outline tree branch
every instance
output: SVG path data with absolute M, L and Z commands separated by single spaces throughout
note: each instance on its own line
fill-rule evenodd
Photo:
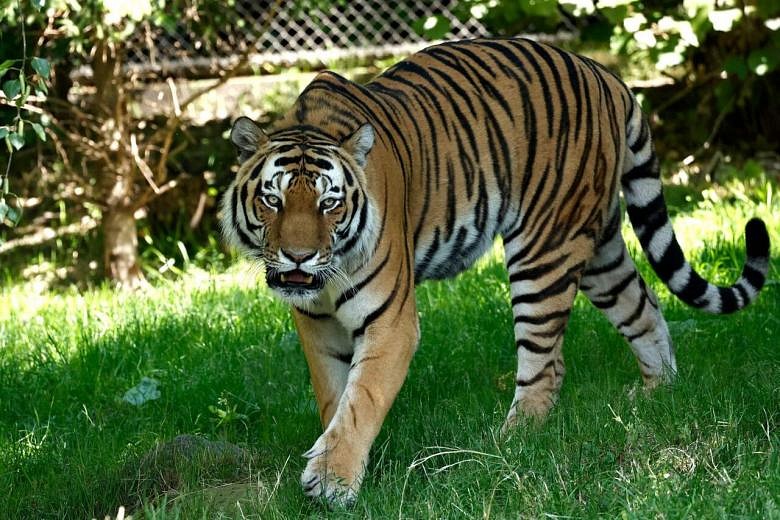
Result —
M 97 227 L 98 223 L 91 218 L 85 217 L 81 222 L 72 224 L 55 229 L 46 227 L 34 233 L 10 240 L 4 243 L 0 244 L 0 255 L 20 247 L 24 247 L 37 246 L 63 236 L 79 234 L 83 234 Z
M 175 131 L 181 124 L 182 116 L 188 107 L 199 98 L 224 84 L 230 79 L 238 75 L 248 64 L 252 54 L 255 50 L 252 46 L 248 46 L 241 54 L 235 65 L 228 70 L 223 72 L 218 79 L 211 84 L 195 91 L 182 102 L 177 104 L 178 98 L 172 88 L 173 114 L 169 116 L 167 123 L 153 134 L 149 140 L 150 143 L 162 140 L 161 152 L 161 158 L 158 169 L 158 178 L 165 178 L 166 161 Z M 282 0 L 276 0 L 266 13 L 266 17 L 263 26 L 260 30 L 261 33 L 267 31 L 280 10 L 282 5 Z
M 147 190 L 137 198 L 137 199 L 131 206 L 133 211 L 136 211 L 146 205 L 154 199 L 175 188 L 180 185 L 182 181 L 192 178 L 183 174 L 180 178 L 171 180 L 167 182 L 155 190 L 151 188 Z

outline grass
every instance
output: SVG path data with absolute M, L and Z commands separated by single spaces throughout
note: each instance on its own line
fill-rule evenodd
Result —
M 422 322 L 422 341 L 407 380 L 376 442 L 363 491 L 354 510 L 330 512 L 303 497 L 297 479 L 306 461 L 301 457 L 320 432 L 306 367 L 287 309 L 239 268 L 220 275 L 188 274 L 185 283 L 161 283 L 147 292 L 128 296 L 105 289 L 33 293 L 31 285 L 11 285 L 0 292 L 0 491 L 0 518 L 102 518 L 125 506 L 138 518 L 205 518 L 370 517 L 374 518 L 577 517 L 713 517 L 780 518 L 780 276 L 777 245 L 780 241 L 780 207 L 775 200 L 756 210 L 768 220 L 775 245 L 770 284 L 754 307 L 733 316 L 713 317 L 690 309 L 669 297 L 643 260 L 640 267 L 659 294 L 677 346 L 679 377 L 674 385 L 646 395 L 639 390 L 639 372 L 627 346 L 595 308 L 579 297 L 566 336 L 567 375 L 558 404 L 544 425 L 523 427 L 504 443 L 495 437 L 512 397 L 515 362 L 506 276 L 495 254 L 455 280 L 422 285 L 417 292 Z M 703 275 L 727 284 L 741 264 L 741 228 L 752 210 L 729 206 L 679 215 L 676 223 L 686 249 Z M 141 459 L 157 444 L 183 433 L 238 444 L 248 455 L 246 461 L 187 459 L 177 467 L 177 486 L 167 492 L 143 471 Z M 135 407 L 121 399 L 143 376 L 159 380 L 160 398 Z M 229 507 L 210 496 L 238 482 L 248 484 L 250 499 Z

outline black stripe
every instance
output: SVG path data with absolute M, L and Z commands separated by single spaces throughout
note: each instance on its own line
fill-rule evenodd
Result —
M 608 309 L 616 305 L 617 301 L 617 296 L 613 296 L 603 301 L 599 300 L 596 300 L 592 298 L 590 300 L 593 305 L 601 310 Z
M 439 55 L 444 55 L 450 58 L 447 62 L 450 66 L 459 70 L 465 75 L 463 68 L 467 68 L 470 73 L 470 77 L 500 105 L 511 122 L 514 122 L 514 112 L 505 98 L 500 91 L 493 86 L 494 79 L 496 76 L 496 71 L 487 65 L 483 57 L 478 56 L 465 46 L 454 46 L 449 48 L 440 47 Z M 480 74 L 476 67 L 479 66 L 487 75 Z M 465 55 L 467 59 L 451 54 L 456 53 Z
M 339 254 L 345 254 L 354 248 L 360 238 L 367 219 L 367 214 L 368 202 L 364 201 L 360 208 L 360 215 L 358 223 L 358 228 L 352 236 L 343 244 L 339 246 L 338 251 Z M 350 221 L 350 227 L 352 224 Z
M 619 267 L 624 263 L 625 259 L 625 249 L 621 248 L 619 256 L 615 259 L 605 264 L 596 267 L 588 268 L 584 271 L 584 276 L 597 276 L 611 271 Z
M 423 279 L 428 268 L 440 246 L 440 231 L 437 226 L 434 230 L 434 236 L 430 246 L 424 254 L 422 260 L 415 267 L 415 279 Z
M 248 181 L 254 181 L 260 174 L 266 161 L 267 157 L 263 156 L 257 164 L 253 168 L 251 172 Z
M 695 307 L 701 307 L 706 306 L 707 302 L 702 302 L 698 300 L 706 293 L 710 284 L 688 266 L 688 269 L 691 269 L 690 276 L 685 286 L 679 291 L 673 293 L 684 302 Z M 675 242 L 674 253 L 677 261 L 685 262 L 684 256 L 679 246 Z M 659 269 L 651 262 L 657 273 Z M 659 272 L 659 276 L 664 280 L 669 280 L 663 278 Z
M 730 288 L 720 287 L 719 292 L 721 303 L 719 313 L 726 314 L 734 312 L 740 308 L 736 297 L 736 293 Z
M 525 387 L 533 384 L 542 380 L 545 375 L 545 372 L 550 368 L 554 367 L 555 361 L 553 360 L 547 363 L 531 378 L 527 380 L 523 380 L 519 378 L 516 381 L 517 386 L 521 386 Z
M 233 224 L 233 227 L 242 245 L 250 249 L 256 247 L 248 235 L 240 227 L 237 217 L 237 212 L 239 207 L 238 202 L 238 189 L 234 188 L 232 193 L 231 216 L 231 220 Z
M 636 271 L 632 270 L 629 274 L 617 283 L 608 289 L 594 296 L 599 298 L 606 297 L 615 297 L 621 294 L 637 277 Z
M 746 306 L 751 300 L 746 290 L 742 284 L 737 283 L 733 287 L 740 295 L 742 302 L 741 307 Z
M 507 60 L 512 63 L 513 68 L 508 68 L 502 64 L 502 70 L 505 74 L 513 76 L 519 81 L 519 78 L 513 72 L 520 72 L 524 77 L 525 82 L 530 83 L 533 81 L 533 77 L 527 69 L 525 64 L 516 53 L 511 50 L 503 41 L 480 41 L 478 46 L 489 48 L 497 52 Z
M 316 320 L 328 319 L 332 317 L 330 314 L 324 313 L 316 313 L 305 310 L 297 306 L 294 306 L 295 310 L 301 314 L 309 318 Z
M 520 315 L 514 315 L 514 324 L 520 324 L 541 325 L 550 321 L 568 317 L 570 313 L 569 309 L 560 311 L 556 311 L 536 316 Z
M 397 295 L 400 284 L 402 274 L 400 270 L 396 277 L 395 286 L 383 303 L 379 307 L 369 314 L 366 317 L 361 325 L 352 332 L 353 341 L 355 340 L 364 334 L 367 327 L 377 320 L 389 307 Z
M 650 179 L 659 179 L 659 174 L 656 167 L 657 163 L 657 156 L 653 153 L 644 163 L 635 166 L 630 170 L 622 175 L 621 182 L 624 188 L 632 191 L 631 182 L 636 180 L 649 178 Z
M 627 317 L 619 324 L 617 326 L 618 330 L 625 328 L 630 327 L 641 315 L 645 308 L 648 298 L 643 290 L 640 294 L 640 301 L 633 313 Z
M 274 162 L 274 166 L 280 167 L 284 167 L 292 164 L 296 164 L 300 163 L 301 159 L 301 154 L 300 153 L 290 156 L 286 156 L 277 158 Z
M 335 309 L 337 310 L 345 303 L 358 294 L 360 290 L 372 281 L 383 268 L 384 268 L 388 261 L 390 256 L 390 249 L 389 247 L 387 253 L 382 261 L 373 271 L 357 284 L 339 296 L 335 303 Z
M 660 193 L 645 205 L 640 207 L 629 203 L 627 207 L 628 214 L 641 242 L 643 249 L 647 250 L 656 232 L 667 224 L 669 220 L 663 194 Z
M 323 158 L 314 157 L 309 154 L 304 154 L 303 158 L 306 165 L 310 165 L 323 170 L 333 170 L 333 165 L 330 161 Z
M 347 217 L 346 212 L 337 226 L 343 228 L 336 233 L 341 239 L 346 238 L 350 231 L 355 217 L 362 208 L 360 204 L 360 191 L 356 190 L 352 192 L 351 199 L 351 205 L 352 205 L 348 220 L 345 225 L 344 221 Z
M 510 276 L 509 277 L 510 283 L 527 280 L 531 280 L 540 279 L 563 265 L 568 260 L 569 256 L 567 253 L 550 262 L 533 266 L 525 269 L 511 269 L 514 263 L 518 261 L 514 256 L 507 263 L 508 267 L 510 267 Z
M 561 294 L 568 290 L 570 286 L 574 285 L 577 282 L 576 275 L 581 269 L 584 263 L 578 263 L 565 272 L 561 277 L 543 289 L 532 293 L 520 294 L 513 297 L 511 302 L 513 306 L 523 303 L 538 303 L 546 300 L 551 297 Z
M 553 137 L 553 128 L 554 110 L 551 92 L 546 78 L 541 68 L 538 63 L 538 60 L 534 58 L 526 47 L 530 45 L 530 40 L 506 40 L 510 44 L 523 55 L 534 70 L 542 90 L 542 95 L 544 102 L 547 118 L 547 123 L 548 137 Z
M 643 149 L 650 137 L 649 131 L 649 127 L 643 117 L 641 124 L 640 133 L 637 139 L 634 143 L 629 143 L 629 146 L 634 155 Z
M 536 354 L 546 354 L 551 352 L 555 347 L 554 343 L 551 347 L 544 347 L 533 341 L 525 338 L 521 338 L 516 341 L 516 348 L 522 348 Z
M 765 282 L 765 275 L 760 271 L 748 264 L 743 267 L 742 273 L 742 277 L 758 292 L 763 286 Z
M 559 321 L 557 325 L 553 328 L 545 331 L 535 331 L 533 334 L 538 337 L 543 338 L 556 338 L 563 334 L 568 324 L 568 319 L 564 319 Z
M 629 335 L 623 334 L 625 338 L 628 342 L 632 342 L 641 337 L 655 330 L 655 324 L 651 324 L 646 328 L 637 333 Z
M 333 358 L 345 364 L 351 365 L 352 360 L 355 353 L 342 353 L 331 351 L 327 351 L 328 355 Z

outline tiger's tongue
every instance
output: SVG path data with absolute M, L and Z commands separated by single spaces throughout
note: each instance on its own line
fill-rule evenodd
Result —
M 284 277 L 287 282 L 303 284 L 307 284 L 312 282 L 312 276 L 296 270 L 291 272 L 285 273 Z

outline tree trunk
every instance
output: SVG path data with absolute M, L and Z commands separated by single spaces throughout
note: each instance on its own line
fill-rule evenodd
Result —
M 102 223 L 104 242 L 104 263 L 107 276 L 114 280 L 120 288 L 134 289 L 145 285 L 145 279 L 139 265 L 137 232 L 135 219 L 132 210 L 128 208 L 112 208 L 103 213 Z
M 146 284 L 139 263 L 137 231 L 133 205 L 135 182 L 135 167 L 131 156 L 124 143 L 129 142 L 128 127 L 128 108 L 124 90 L 121 65 L 123 56 L 122 43 L 99 40 L 95 46 L 92 56 L 92 65 L 95 93 L 91 101 L 94 113 L 98 115 L 104 127 L 114 130 L 105 144 L 109 151 L 106 155 L 107 159 L 99 162 L 95 167 L 100 172 L 106 209 L 103 213 L 102 226 L 104 242 L 104 261 L 105 273 L 119 288 L 134 289 Z

